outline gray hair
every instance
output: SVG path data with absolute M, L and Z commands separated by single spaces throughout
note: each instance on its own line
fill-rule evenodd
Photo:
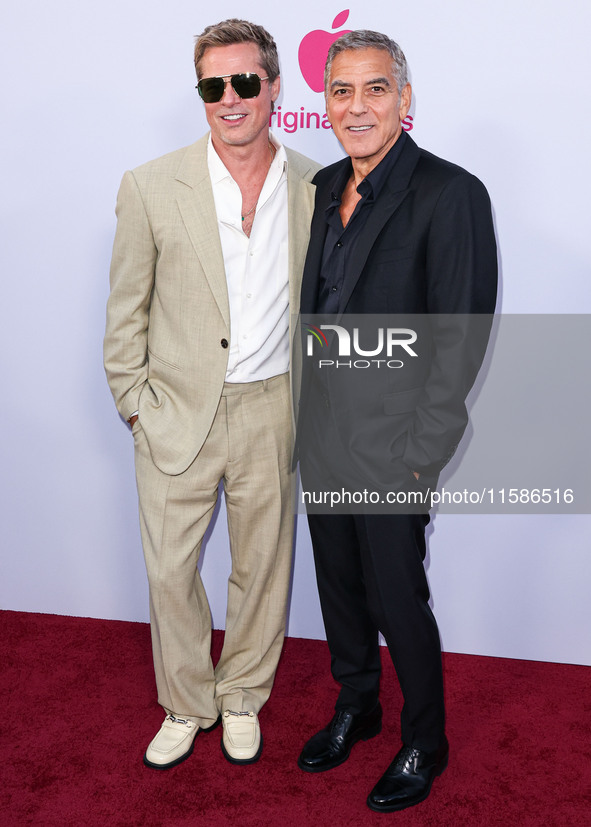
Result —
M 344 34 L 332 44 L 328 52 L 324 76 L 325 94 L 328 90 L 332 63 L 336 55 L 348 50 L 377 49 L 388 52 L 392 59 L 392 70 L 397 83 L 399 95 L 408 82 L 408 69 L 405 55 L 397 43 L 384 34 L 368 30 L 355 30 Z
M 198 79 L 201 74 L 201 62 L 207 49 L 215 47 L 251 42 L 258 46 L 260 54 L 260 63 L 271 84 L 280 75 L 278 55 L 276 43 L 270 34 L 261 26 L 240 19 L 232 18 L 207 27 L 196 39 L 194 54 L 194 61 Z

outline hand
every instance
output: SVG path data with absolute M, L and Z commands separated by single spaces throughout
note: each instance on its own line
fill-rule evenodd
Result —
M 137 414 L 133 414 L 128 420 L 128 423 L 132 429 L 135 423 L 138 419 L 138 415 Z

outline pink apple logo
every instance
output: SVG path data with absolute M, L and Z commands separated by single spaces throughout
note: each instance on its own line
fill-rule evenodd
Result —
M 324 92 L 324 69 L 329 48 L 336 39 L 351 30 L 343 30 L 336 32 L 330 32 L 322 30 L 312 30 L 301 41 L 298 52 L 299 65 L 303 76 L 310 88 L 315 92 Z M 349 16 L 349 10 L 344 10 L 335 17 L 332 25 L 333 30 L 344 24 Z

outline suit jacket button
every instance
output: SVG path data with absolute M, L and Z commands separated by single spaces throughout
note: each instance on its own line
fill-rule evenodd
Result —
M 229 344 L 227 339 L 226 338 L 222 338 L 220 343 L 223 349 L 228 348 Z

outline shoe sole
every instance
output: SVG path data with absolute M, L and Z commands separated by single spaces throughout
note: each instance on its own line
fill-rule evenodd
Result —
M 352 741 L 346 754 L 330 764 L 319 767 L 310 766 L 301 761 L 301 755 L 298 759 L 297 763 L 299 768 L 304 771 L 310 773 L 318 773 L 328 771 L 339 766 L 349 758 L 353 746 L 360 741 L 367 741 L 376 736 L 381 732 L 382 726 L 382 722 L 380 719 L 379 723 L 361 733 Z
M 416 805 L 427 799 L 430 793 L 433 782 L 435 778 L 440 776 L 444 772 L 448 765 L 448 756 L 447 754 L 443 760 L 437 768 L 431 781 L 423 795 L 411 802 L 401 802 L 398 804 L 387 806 L 380 806 L 373 804 L 370 800 L 369 795 L 366 802 L 368 807 L 375 812 L 393 812 L 402 810 Z
M 157 764 L 148 760 L 145 753 L 143 757 L 143 761 L 144 765 L 152 769 L 165 770 L 175 767 L 190 757 L 194 749 L 195 742 L 200 732 L 208 733 L 216 728 L 221 722 L 221 717 L 220 715 L 214 724 L 207 728 L 199 728 L 194 737 L 188 750 L 178 758 L 171 762 L 164 764 Z
M 238 759 L 230 756 L 225 747 L 223 741 L 223 735 L 221 741 L 221 746 L 222 752 L 227 761 L 233 764 L 243 765 L 254 763 L 258 761 L 262 753 L 263 745 L 263 737 L 261 733 L 260 744 L 257 753 L 253 757 L 246 759 Z

